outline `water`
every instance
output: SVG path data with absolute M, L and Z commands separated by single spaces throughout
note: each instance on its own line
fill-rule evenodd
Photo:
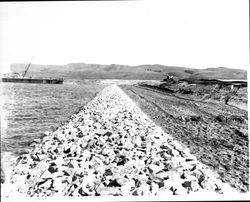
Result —
M 2 108 L 1 115 L 1 140 L 2 144 L 1 151 L 2 160 L 3 164 L 7 165 L 19 155 L 26 152 L 31 142 L 35 139 L 42 137 L 45 131 L 52 131 L 62 123 L 66 121 L 82 106 L 91 100 L 104 86 L 93 84 L 94 83 L 77 85 L 73 84 L 54 85 L 46 84 L 33 84 L 11 83 L 1 83 L 1 104 Z

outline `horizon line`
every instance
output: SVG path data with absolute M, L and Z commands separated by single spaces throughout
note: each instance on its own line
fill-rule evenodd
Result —
M 186 68 L 189 69 L 198 69 L 196 70 L 203 69 L 208 69 L 212 68 L 216 69 L 217 68 L 232 69 L 236 69 L 240 70 L 247 71 L 247 67 L 246 69 L 242 68 L 234 68 L 226 66 L 219 66 L 213 67 L 210 66 L 202 68 L 192 67 L 183 66 L 173 65 L 167 65 L 163 64 L 155 63 L 148 64 L 144 63 L 137 65 L 130 65 L 126 64 L 112 63 L 108 64 L 100 63 L 94 63 L 76 62 L 69 62 L 71 63 L 63 64 L 54 64 L 36 63 L 31 63 L 31 65 L 35 65 L 50 66 L 66 66 L 72 64 L 79 64 L 94 65 L 98 65 L 109 66 L 113 65 L 126 66 L 130 67 L 147 66 L 145 65 L 153 66 L 157 66 L 155 65 L 166 67 Z M 10 68 L 11 66 L 11 65 L 20 64 L 26 65 L 30 63 L 31 62 L 16 62 L 14 63 L 10 63 Z

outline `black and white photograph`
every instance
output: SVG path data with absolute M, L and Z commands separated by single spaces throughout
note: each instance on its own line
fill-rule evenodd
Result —
M 249 189 L 248 83 L 249 53 L 249 0 L 125 0 L 120 1 L 24 1 L 0 2 L 0 47 L 1 173 L 1 198 L 2 202 L 17 201 L 69 201 L 137 201 L 250 200 Z

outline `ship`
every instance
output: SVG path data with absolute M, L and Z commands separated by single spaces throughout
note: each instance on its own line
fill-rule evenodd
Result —
M 24 83 L 31 83 L 48 84 L 62 84 L 63 82 L 63 78 L 34 78 L 30 76 L 28 78 L 26 75 L 31 65 L 31 63 L 29 63 L 26 68 L 26 69 L 23 74 L 15 73 L 8 74 L 3 76 L 2 78 L 2 82 L 7 82 Z

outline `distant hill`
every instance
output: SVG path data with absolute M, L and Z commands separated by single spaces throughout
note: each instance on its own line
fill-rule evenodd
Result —
M 165 78 L 167 74 L 176 76 L 182 78 L 191 78 L 226 79 L 247 79 L 247 70 L 234 69 L 222 67 L 202 69 L 196 69 L 183 67 L 171 66 L 166 66 L 158 64 L 150 65 L 150 64 L 135 66 L 122 65 L 116 64 L 107 65 L 95 64 L 75 63 L 71 63 L 66 65 L 48 65 L 32 64 L 29 69 L 28 75 L 41 76 L 58 77 L 62 77 L 66 79 L 133 79 L 138 80 L 142 79 L 153 80 L 161 80 Z M 11 64 L 11 71 L 21 73 L 25 71 L 27 64 L 16 64 Z

